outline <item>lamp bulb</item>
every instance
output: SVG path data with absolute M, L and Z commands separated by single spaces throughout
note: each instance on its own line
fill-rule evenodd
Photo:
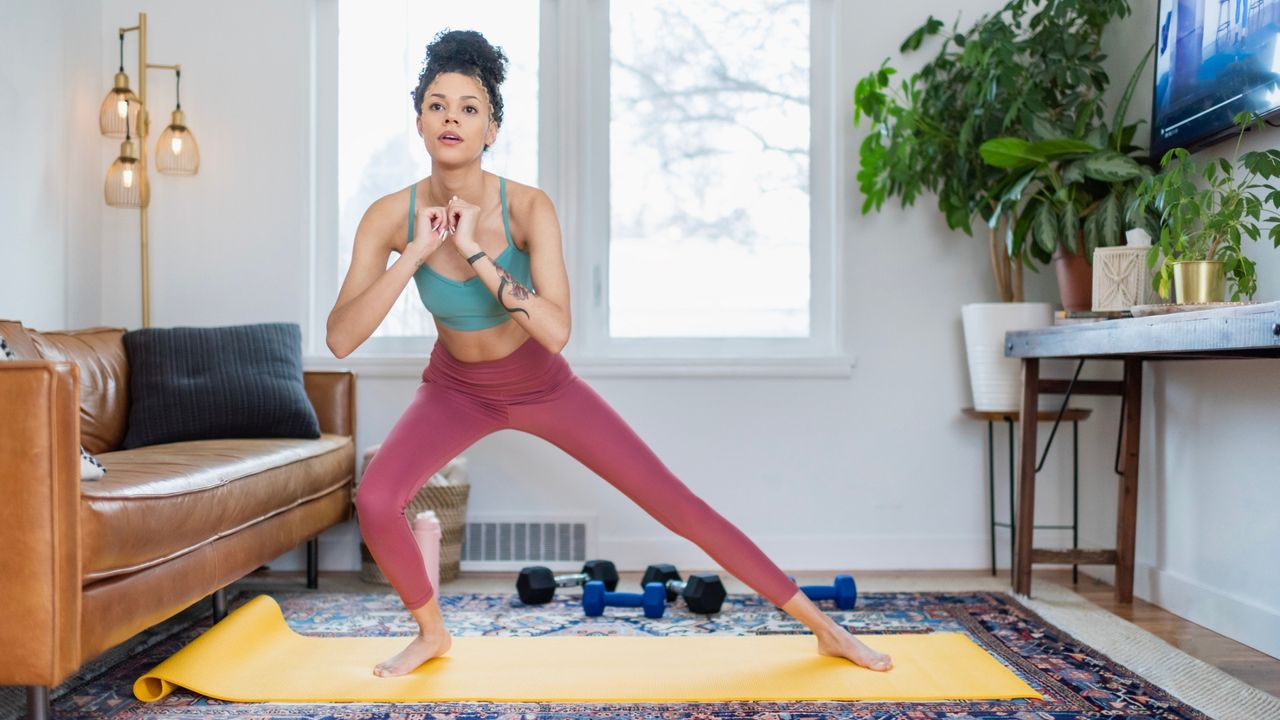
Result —
M 176 156 L 181 154 L 183 142 L 181 137 L 176 136 L 171 139 L 171 145 L 172 153 Z
M 128 100 L 119 100 L 117 104 L 117 110 L 119 117 L 123 119 L 127 117 L 128 109 Z
M 133 184 L 133 169 L 124 169 L 122 172 L 122 183 L 125 188 L 132 188 Z

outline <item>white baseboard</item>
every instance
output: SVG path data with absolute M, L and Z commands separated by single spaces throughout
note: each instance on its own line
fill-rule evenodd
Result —
M 1135 564 L 1134 583 L 1134 595 L 1172 613 L 1274 657 L 1280 658 L 1280 609 L 1262 605 L 1252 600 L 1238 597 L 1190 578 L 1140 562 Z M 1085 573 L 1107 583 L 1114 583 L 1114 569 L 1093 567 Z
M 860 537 L 856 536 L 782 536 L 750 535 L 751 539 L 778 565 L 787 571 L 832 570 L 924 570 L 989 568 L 989 549 L 987 538 L 967 535 L 947 536 Z M 650 563 L 667 562 L 692 571 L 714 570 L 717 566 L 707 553 L 687 539 L 670 534 L 656 537 L 600 538 L 596 556 L 612 560 L 621 569 L 643 570 Z
M 755 535 L 751 537 L 776 564 L 788 571 L 831 570 L 965 570 L 990 568 L 988 538 L 968 535 L 887 538 L 883 537 L 831 536 L 777 536 Z M 662 536 L 597 538 L 594 549 L 588 547 L 588 558 L 611 559 L 622 571 L 641 571 L 650 563 L 667 562 L 692 571 L 714 570 L 717 566 L 708 555 L 690 541 L 671 533 Z M 323 570 L 356 571 L 360 569 L 360 539 L 353 526 L 348 532 L 339 527 L 320 537 L 320 566 Z M 299 570 L 305 568 L 305 549 L 301 546 L 270 562 L 272 570 Z

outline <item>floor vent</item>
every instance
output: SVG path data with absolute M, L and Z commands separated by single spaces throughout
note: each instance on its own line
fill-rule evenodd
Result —
M 579 570 L 583 562 L 594 554 L 595 542 L 595 517 L 573 517 L 485 516 L 468 518 L 464 525 L 460 569 L 465 570 L 488 571 L 517 570 L 528 565 L 543 565 L 555 570 Z

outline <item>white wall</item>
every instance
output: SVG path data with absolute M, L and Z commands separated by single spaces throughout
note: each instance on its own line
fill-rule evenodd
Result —
M 847 171 L 836 196 L 845 197 L 844 279 L 846 347 L 858 364 L 845 378 L 622 378 L 580 373 L 625 417 L 671 469 L 787 569 L 983 568 L 988 565 L 985 427 L 959 415 L 970 401 L 958 307 L 995 298 L 982 239 L 948 232 L 929 197 L 903 211 L 894 202 L 878 215 L 861 217 L 855 179 L 860 132 L 849 132 L 840 151 Z M 152 212 L 152 324 L 161 326 L 293 321 L 307 329 L 311 222 L 310 75 L 312 4 L 306 0 L 219 3 L 103 1 L 94 11 L 98 66 L 86 72 L 85 97 L 40 94 L 48 118 L 86 106 L 92 116 L 116 69 L 115 29 L 149 13 L 151 62 L 184 65 L 183 108 L 202 148 L 201 172 L 195 178 L 154 177 Z M 1280 656 L 1276 577 L 1264 570 L 1280 546 L 1280 533 L 1258 508 L 1275 507 L 1279 490 L 1269 477 L 1264 422 L 1280 391 L 1266 362 L 1148 365 L 1138 547 L 1138 594 L 1219 631 Z M 632 569 L 663 559 L 691 569 L 711 566 L 705 553 L 670 533 L 576 461 L 538 438 L 502 430 L 467 450 L 473 480 L 470 515 L 509 513 L 594 513 L 600 522 L 597 553 Z M 58 203 L 73 207 L 71 223 L 86 239 L 52 258 L 6 233 L 2 258 L 14 257 L 38 303 L 0 289 L 0 315 L 16 315 L 34 327 L 138 324 L 137 214 L 80 202 L 85 190 L 72 182 Z M 1111 547 L 1114 539 L 1116 400 L 1086 397 L 1079 404 L 1098 410 L 1081 428 L 1083 546 Z M 881 6 L 872 17 L 845 3 L 837 96 L 849 99 L 858 76 L 878 65 L 928 13 L 910 4 Z M 410 373 L 396 377 L 362 376 L 359 387 L 359 449 L 380 441 L 405 407 L 419 379 Z M 1037 515 L 1044 524 L 1070 520 L 1069 435 L 1063 436 L 1039 482 Z M 67 158 L 63 181 L 85 173 L 84 187 L 98 187 L 115 150 L 90 124 L 75 141 L 100 152 Z M 64 24 L 66 38 L 85 41 L 80 13 L 47 11 L 31 5 L 20 14 L 15 40 Z M 323 567 L 358 567 L 358 530 L 350 523 L 323 536 Z M 1152 37 L 1150 0 L 1139 0 L 1135 18 L 1111 35 L 1117 64 L 1135 51 L 1121 41 L 1129 31 Z M 153 70 L 150 85 L 153 139 L 167 121 L 173 78 Z M 36 167 L 62 132 L 6 113 L 4 124 L 41 139 L 27 160 Z M 1260 300 L 1276 299 L 1280 273 L 1276 253 L 1259 246 Z M 101 293 L 85 302 L 61 278 L 96 266 Z M 1028 299 L 1056 301 L 1056 281 L 1049 272 L 1028 277 Z M 25 221 L 24 231 L 59 229 L 55 210 Z M 1037 545 L 1070 545 L 1069 533 L 1040 531 Z M 953 2 L 970 19 L 997 1 Z M 55 63 L 56 46 L 32 45 L 27 52 Z M 1005 485 L 1005 444 L 996 446 L 998 484 Z M 851 128 L 852 110 L 841 100 L 839 127 Z M 1087 369 L 1088 377 L 1117 377 L 1112 367 Z M 1006 565 L 1007 532 L 999 532 L 1001 565 Z M 296 550 L 274 566 L 298 567 Z M 996 496 L 1002 519 L 1008 498 L 1002 486 Z M 929 9 L 950 24 L 956 10 Z M 1129 74 L 1123 67 L 1111 73 L 1118 84 Z M 926 55 L 899 64 L 915 68 Z M 1060 375 L 1071 366 L 1049 364 Z
M 1280 369 L 1273 360 L 1234 360 L 1230 361 L 1146 363 L 1145 374 L 1135 589 L 1137 596 L 1280 658 L 1280 574 L 1275 571 L 1280 545 L 1280 522 L 1275 521 L 1280 495 L 1272 457 L 1280 395 Z M 1114 51 L 1108 65 L 1114 84 L 1123 83 L 1155 34 L 1154 0 L 1135 2 L 1136 15 L 1109 29 L 1105 44 Z M 1257 262 L 1259 302 L 1280 300 L 1280 255 L 1264 233 L 1261 243 L 1246 242 L 1246 254 Z M 1247 133 L 1239 152 L 1272 148 L 1280 142 L 1280 130 Z M 1234 156 L 1234 139 L 1196 153 L 1197 161 Z M 1151 62 L 1134 98 L 1135 109 L 1151 107 Z M 1099 494 L 1096 510 L 1114 519 L 1114 500 Z M 1114 570 L 1099 566 L 1088 571 L 1110 582 Z M 1095 544 L 1108 540 L 1107 527 L 1090 538 Z
M 106 170 L 83 166 L 97 134 L 97 112 L 102 96 L 90 97 L 101 83 L 87 77 L 97 72 L 99 2 L 87 0 L 76 4 L 25 2 L 6 4 L 0 24 L 0 91 L 7 100 L 0 104 L 0 132 L 4 138 L 7 172 L 0 173 L 0 193 L 4 219 L 0 231 L 0 318 L 19 319 L 35 327 L 63 327 L 70 316 L 96 322 L 97 316 L 79 313 L 87 305 L 96 306 L 102 289 L 98 280 L 100 235 L 97 220 L 102 190 L 100 173 Z

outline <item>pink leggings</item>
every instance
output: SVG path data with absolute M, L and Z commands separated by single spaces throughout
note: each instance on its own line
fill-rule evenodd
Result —
M 779 607 L 791 598 L 799 589 L 744 533 L 715 511 L 679 480 L 616 412 L 588 384 L 574 374 L 565 359 L 530 338 L 511 354 L 495 360 L 462 363 L 436 342 L 413 401 L 393 427 L 365 471 L 355 497 L 360 530 L 373 557 L 410 611 L 425 605 L 434 593 L 405 513 L 409 503 L 430 475 L 483 436 L 501 429 L 517 429 L 545 439 L 564 450 L 630 498 L 671 531 L 694 542 L 727 571 Z

